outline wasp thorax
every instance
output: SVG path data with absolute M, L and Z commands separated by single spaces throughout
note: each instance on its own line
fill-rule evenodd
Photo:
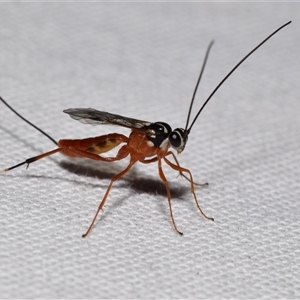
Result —
M 169 135 L 172 131 L 171 127 L 167 123 L 161 122 L 157 122 L 150 125 L 149 124 L 149 128 L 151 131 L 151 135 L 148 136 L 149 140 L 153 143 L 155 147 L 160 147 L 164 140 L 166 140 L 169 136 Z

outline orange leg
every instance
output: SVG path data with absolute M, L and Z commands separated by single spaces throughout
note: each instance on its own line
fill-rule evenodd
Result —
M 126 174 L 131 168 L 138 160 L 134 155 L 131 155 L 131 159 L 130 162 L 126 168 L 122 171 L 116 175 L 112 178 L 103 198 L 99 205 L 97 210 L 91 223 L 87 230 L 82 236 L 82 237 L 86 237 L 94 226 L 95 222 L 100 211 L 103 207 L 104 206 L 110 191 L 114 182 Z M 124 154 L 126 149 L 129 155 L 129 149 L 126 144 L 120 150 L 123 148 L 124 148 Z M 117 158 L 120 159 L 122 158 Z
M 191 191 L 194 197 L 195 201 L 196 204 L 198 208 L 201 213 L 206 219 L 214 221 L 214 219 L 210 217 L 206 216 L 206 215 L 202 210 L 198 202 L 194 189 L 194 183 L 192 175 L 190 171 L 190 170 L 187 169 L 180 166 L 176 165 L 171 162 L 165 157 L 164 158 L 165 162 L 172 168 L 177 171 L 182 172 L 188 173 L 189 177 L 189 180 L 191 184 Z
M 168 182 L 163 172 L 162 168 L 161 159 L 158 159 L 158 163 L 159 175 L 165 185 L 167 193 L 169 208 L 172 221 L 175 231 L 181 235 L 183 235 L 183 233 L 179 231 L 176 225 L 173 214 L 172 210 L 171 201 L 171 195 L 170 190 L 168 184 Z
M 109 162 L 120 160 L 126 157 L 130 153 L 130 149 L 127 145 L 123 145 L 120 149 L 116 157 L 109 157 L 105 158 L 93 153 L 78 149 L 71 146 L 67 147 L 59 148 L 53 150 L 34 157 L 30 158 L 19 164 L 3 170 L 0 170 L 0 172 L 6 172 L 22 165 L 26 163 L 29 167 L 29 164 L 43 158 L 59 152 L 67 153 L 71 153 L 71 156 L 75 156 L 86 157 L 95 160 L 99 160 Z M 84 237 L 90 232 L 93 226 L 100 211 L 103 207 L 107 199 L 109 193 L 114 182 L 115 181 L 127 173 L 136 161 L 138 161 L 138 154 L 133 153 L 129 164 L 124 170 L 113 177 L 100 204 L 92 221 L 87 231 L 83 236 Z
M 172 155 L 173 158 L 178 167 L 181 167 L 175 155 L 172 151 L 168 151 L 165 156 L 165 157 L 169 155 Z M 158 159 L 158 157 L 154 157 L 154 158 L 146 160 L 141 160 L 141 162 L 146 164 L 156 162 Z M 190 178 L 189 178 L 181 171 L 179 171 L 179 175 L 183 177 L 190 182 L 191 182 Z M 196 185 L 200 186 L 204 187 L 202 186 L 206 186 L 209 184 L 207 183 L 202 184 L 193 182 Z
M 171 193 L 168 184 L 168 182 L 163 172 L 162 168 L 161 159 L 156 156 L 156 157 L 147 160 L 145 159 L 140 159 L 141 162 L 146 164 L 158 161 L 158 165 L 159 175 L 164 184 L 166 188 L 168 200 L 169 208 L 172 221 L 175 231 L 181 235 L 183 234 L 183 233 L 179 231 L 176 225 L 172 210 L 171 201 Z M 170 151 L 165 155 L 170 155 L 171 153 L 174 154 Z
M 151 159 L 147 159 L 147 160 L 143 158 L 144 159 L 140 159 L 140 163 L 141 162 L 145 164 L 148 164 L 158 161 L 158 157 L 157 156 Z
M 63 148 L 58 148 L 53 150 L 39 155 L 31 158 L 27 159 L 24 161 L 18 164 L 8 168 L 1 170 L 0 169 L 0 173 L 2 172 L 6 172 L 23 165 L 26 164 L 27 164 L 27 168 L 28 168 L 30 164 L 38 160 L 54 154 L 63 150 Z
M 128 142 L 128 137 L 120 134 L 111 134 L 107 135 L 79 140 L 60 140 L 58 144 L 59 146 L 58 148 L 53 150 L 30 158 L 18 164 L 8 168 L 0 170 L 0 172 L 6 172 L 23 165 L 27 163 L 27 169 L 30 164 L 36 161 L 59 152 L 71 157 L 85 157 L 96 160 L 100 160 L 108 162 L 119 160 L 127 156 L 128 152 L 124 151 L 123 146 L 119 151 L 118 155 L 115 157 L 111 157 L 105 158 L 93 153 L 98 153 L 98 154 L 106 152 L 116 147 L 120 144 Z
M 129 152 L 127 149 L 127 145 L 125 145 L 121 147 L 118 153 L 115 157 L 103 157 L 99 155 L 82 150 L 72 147 L 70 147 L 66 148 L 68 152 L 71 152 L 78 155 L 78 156 L 83 157 L 89 158 L 94 160 L 98 160 L 107 162 L 111 162 L 115 161 L 120 160 L 128 156 Z
M 172 151 L 168 151 L 166 156 L 168 155 L 172 155 L 177 165 L 177 166 L 181 168 L 181 167 L 178 161 L 176 156 L 175 155 Z M 179 171 L 180 176 L 184 177 L 184 178 L 190 182 L 191 182 L 190 178 L 185 175 L 182 171 Z M 194 185 L 202 186 L 202 187 L 204 186 L 208 186 L 208 183 L 200 184 L 202 183 L 197 183 L 193 182 Z

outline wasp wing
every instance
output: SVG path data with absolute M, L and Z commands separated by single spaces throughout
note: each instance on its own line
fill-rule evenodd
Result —
M 86 124 L 94 125 L 107 124 L 117 125 L 129 128 L 144 130 L 148 130 L 151 123 L 149 122 L 130 118 L 119 115 L 108 113 L 109 112 L 100 111 L 90 108 L 70 108 L 62 111 L 70 115 L 70 117 L 81 122 L 81 123 Z

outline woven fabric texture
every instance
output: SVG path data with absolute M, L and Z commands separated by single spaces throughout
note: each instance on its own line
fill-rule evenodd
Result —
M 90 223 L 112 177 L 127 166 L 128 158 L 116 163 L 104 163 L 80 159 L 71 159 L 57 154 L 32 164 L 28 169 L 24 166 L 0 175 L 0 294 L 1 298 L 175 298 L 240 298 L 300 298 L 299 207 L 300 186 L 299 49 L 299 3 L 72 3 L 0 3 L 0 95 L 18 112 L 58 140 L 90 137 L 114 132 L 128 134 L 129 129 L 113 126 L 92 126 L 80 124 L 61 111 L 68 108 L 89 107 L 143 120 L 168 122 L 173 128 L 185 126 L 189 104 L 207 47 L 211 40 L 215 40 L 195 102 L 192 117 L 219 82 L 239 60 L 274 30 L 289 20 L 294 22 L 277 34 L 247 60 L 224 84 L 203 111 L 193 128 L 185 151 L 177 157 L 183 167 L 190 169 L 196 183 L 210 182 L 208 187 L 195 189 L 201 208 L 216 221 L 207 221 L 198 211 L 186 180 L 164 164 L 163 169 L 170 185 L 174 217 L 178 228 L 185 234 L 181 237 L 173 230 L 165 189 L 159 178 L 157 164 L 144 165 L 139 163 L 121 180 L 115 183 L 90 235 L 85 240 L 81 237 Z M 0 102 L 1 168 L 9 167 L 31 157 L 56 148 L 53 143 L 20 119 Z

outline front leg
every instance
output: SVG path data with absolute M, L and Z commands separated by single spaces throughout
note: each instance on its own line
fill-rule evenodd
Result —
M 144 158 L 139 161 L 146 164 L 152 163 L 158 161 L 158 157 L 157 156 L 151 159 L 146 159 Z M 167 156 L 172 155 L 172 156 L 175 161 L 176 164 L 180 169 L 181 167 L 175 155 L 172 151 L 168 151 L 164 157 L 165 158 Z M 183 177 L 190 182 L 191 182 L 190 178 L 185 175 L 182 171 L 178 170 L 179 171 L 179 175 Z M 193 182 L 194 185 L 201 186 L 201 187 L 208 186 L 208 183 L 202 183 L 204 184 Z
M 189 170 L 178 165 L 176 165 L 171 162 L 165 157 L 164 158 L 165 162 L 173 169 L 179 171 L 179 172 L 183 172 L 188 173 L 189 177 L 188 180 L 190 181 L 191 185 L 191 191 L 194 197 L 195 202 L 197 206 L 197 207 L 203 216 L 207 219 L 214 221 L 214 219 L 210 217 L 209 217 L 204 213 L 199 204 L 195 193 L 194 187 L 195 183 L 194 183 L 192 175 L 190 171 L 191 170 Z
M 167 152 L 167 153 L 165 157 L 168 155 L 172 155 L 175 161 L 177 166 L 181 168 L 181 167 L 178 161 L 176 156 L 175 155 L 172 151 L 171 151 Z M 200 186 L 202 187 L 210 185 L 207 182 L 202 184 L 203 183 L 199 183 L 193 182 L 194 185 Z M 185 175 L 182 171 L 179 171 L 179 174 L 183 177 L 190 182 L 191 182 L 190 178 Z

